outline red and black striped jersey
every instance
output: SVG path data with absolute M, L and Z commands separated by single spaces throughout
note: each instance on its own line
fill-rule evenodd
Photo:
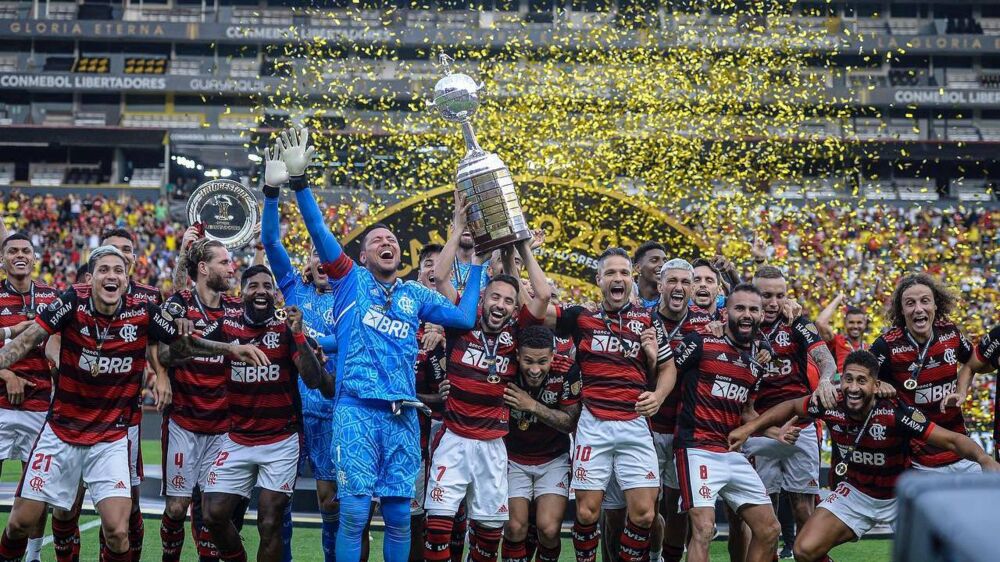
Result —
M 35 321 L 50 334 L 61 333 L 60 369 L 49 420 L 50 425 L 57 436 L 67 443 L 84 446 L 116 440 L 124 436 L 136 409 L 146 362 L 147 344 L 170 343 L 177 337 L 174 325 L 160 314 L 159 308 L 145 301 L 139 301 L 126 293 L 116 313 L 109 317 L 93 312 L 90 300 L 91 289 L 89 285 L 79 284 L 66 291 L 41 312 Z M 104 341 L 98 349 L 98 339 Z
M 767 338 L 773 354 L 771 361 L 765 367 L 754 408 L 759 413 L 763 413 L 776 405 L 788 400 L 811 394 L 812 390 L 808 377 L 809 353 L 814 349 L 825 345 L 814 324 L 802 315 L 789 323 L 780 318 L 775 324 L 768 326 L 761 325 L 762 335 Z M 808 425 L 809 420 L 803 420 L 799 425 Z
M 520 328 L 543 321 L 533 317 L 526 306 L 522 306 L 515 320 L 510 322 L 497 334 L 487 334 L 481 330 L 478 317 L 476 329 L 465 331 L 447 330 L 447 365 L 446 376 L 451 386 L 445 406 L 444 425 L 448 430 L 468 439 L 488 440 L 500 438 L 507 434 L 509 427 L 509 407 L 504 403 L 503 396 L 507 383 L 512 382 L 517 369 L 517 335 Z M 491 355 L 494 369 L 494 379 L 490 377 Z
M 227 397 L 227 373 L 224 356 L 214 357 L 194 357 L 169 371 L 173 394 L 173 399 L 166 416 L 181 427 L 193 433 L 206 434 L 224 434 L 229 428 Z M 169 298 L 163 312 L 164 316 L 186 318 L 192 321 L 198 334 L 225 315 L 240 316 L 243 311 L 243 304 L 240 298 L 225 294 L 221 295 L 221 306 L 213 308 L 202 303 L 191 290 L 182 290 Z M 172 315 L 180 311 L 179 317 Z
M 966 363 L 972 355 L 972 346 L 954 323 L 944 320 L 934 322 L 932 338 L 925 345 L 929 345 L 922 365 L 917 365 L 921 350 L 905 328 L 893 327 L 881 335 L 872 345 L 870 350 L 880 361 L 879 378 L 892 384 L 896 389 L 898 398 L 904 403 L 916 407 L 932 421 L 943 428 L 962 434 L 966 433 L 963 414 L 960 407 L 949 408 L 941 412 L 940 403 L 944 397 L 957 390 L 958 363 Z M 953 452 L 914 442 L 914 461 L 922 465 L 932 467 L 948 465 L 958 461 L 960 457 Z M 905 381 L 911 378 L 912 372 L 917 372 L 917 388 L 908 391 L 904 386 Z
M 1000 369 L 1000 325 L 993 328 L 990 332 L 982 337 L 975 349 L 976 356 L 982 362 L 991 366 L 995 369 Z
M 811 403 L 811 397 L 804 397 L 804 407 L 810 416 L 823 421 L 829 429 L 833 443 L 848 466 L 844 479 L 860 491 L 876 499 L 890 499 L 896 496 L 894 491 L 897 479 L 911 465 L 910 452 L 910 439 L 926 440 L 935 426 L 920 410 L 893 400 L 876 398 L 867 425 L 864 419 L 858 420 L 847 415 L 842 404 L 832 409 L 825 409 L 821 405 Z M 859 432 L 864 428 L 865 433 L 859 437 Z
M 163 300 L 161 292 L 157 288 L 141 283 L 130 280 L 127 293 L 138 302 L 147 302 L 158 307 L 163 304 Z M 142 416 L 142 398 L 140 393 L 137 405 L 133 413 L 130 425 L 140 425 Z M 144 386 L 145 382 L 143 379 L 142 383 Z
M 655 314 L 662 324 L 675 356 L 683 340 L 689 333 L 706 333 L 706 325 L 714 320 L 713 316 L 699 308 L 689 307 L 688 311 L 680 322 L 669 319 L 657 310 Z M 658 412 L 650 418 L 650 424 L 653 431 L 664 434 L 673 434 L 676 427 L 676 419 L 680 396 L 680 384 L 676 382 L 674 387 L 661 406 Z
M 163 298 L 159 289 L 139 282 L 130 281 L 127 293 L 138 302 L 148 302 L 159 307 L 163 304 Z
M 596 418 L 608 420 L 631 420 L 639 417 L 634 408 L 639 396 L 646 390 L 648 383 L 647 359 L 641 348 L 641 334 L 649 327 L 656 329 L 658 346 L 657 365 L 661 365 L 672 358 L 672 350 L 662 326 L 649 310 L 629 304 L 618 311 L 610 312 L 594 311 L 578 306 L 557 310 L 556 332 L 558 336 L 571 336 L 576 346 L 576 361 L 580 368 L 583 385 L 583 403 Z
M 24 398 L 21 404 L 14 406 L 9 403 L 5 384 L 0 380 L 0 408 L 40 412 L 48 411 L 50 405 L 52 389 L 52 380 L 51 373 L 44 351 L 47 340 L 43 340 L 37 347 L 31 350 L 21 359 L 8 368 L 18 376 L 34 384 L 34 386 L 26 386 L 24 390 Z M 23 294 L 14 289 L 6 279 L 0 286 L 0 327 L 12 327 L 26 320 L 32 319 L 59 297 L 57 291 L 52 287 L 33 281 L 30 291 Z M 9 342 L 2 341 L 0 349 Z
M 226 315 L 206 328 L 202 337 L 224 343 L 257 346 L 268 358 L 271 364 L 255 366 L 227 358 L 228 373 L 227 398 L 230 425 L 228 429 L 230 439 L 239 445 L 254 446 L 276 443 L 299 431 L 301 404 L 296 377 L 298 373 L 292 358 L 297 349 L 286 321 L 273 318 L 257 326 L 247 321 L 242 308 L 238 314 Z
M 524 465 L 537 465 L 546 463 L 568 453 L 570 445 L 569 435 L 545 424 L 532 415 L 518 410 L 511 410 L 511 429 L 505 439 L 509 460 Z M 582 389 L 579 367 L 565 356 L 557 356 L 553 360 L 547 378 L 537 390 L 532 391 L 519 376 L 516 384 L 530 394 L 542 406 L 558 410 L 579 403 Z
M 746 404 L 754 399 L 760 383 L 760 378 L 752 360 L 754 349 L 737 347 L 728 337 L 718 337 L 693 333 L 685 337 L 679 349 L 677 358 L 678 380 L 681 387 L 681 394 L 674 445 L 675 449 L 695 448 L 718 452 L 728 452 L 728 434 L 743 423 L 742 416 Z
M 441 344 L 430 350 L 426 350 L 421 346 L 417 352 L 415 369 L 416 373 L 416 392 L 420 394 L 439 394 L 440 384 L 446 377 L 446 353 L 444 344 Z M 441 420 L 445 405 L 441 403 L 428 404 L 432 412 L 432 419 Z M 418 329 L 417 341 L 421 343 L 424 333 L 425 323 L 421 323 Z

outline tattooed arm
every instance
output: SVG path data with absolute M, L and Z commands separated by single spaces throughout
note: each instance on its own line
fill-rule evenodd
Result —
M 167 358 L 175 362 L 179 359 L 193 357 L 213 357 L 221 355 L 230 359 L 244 362 L 254 365 L 267 365 L 271 363 L 264 353 L 253 345 L 240 345 L 223 343 L 204 338 L 189 336 L 181 336 L 168 349 Z M 160 361 L 165 362 L 162 355 Z
M 43 341 L 48 335 L 45 329 L 40 325 L 36 323 L 29 327 L 7 344 L 0 351 L 0 369 L 7 369 L 12 365 L 22 358 L 31 350 Z
M 320 389 L 322 395 L 327 398 L 333 398 L 335 393 L 335 380 L 324 368 L 311 346 L 306 342 L 301 343 L 293 342 L 296 350 L 293 354 L 293 361 L 301 378 L 309 389 Z

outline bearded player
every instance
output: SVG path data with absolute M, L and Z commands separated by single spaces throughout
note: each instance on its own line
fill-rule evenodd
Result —
M 734 288 L 727 301 L 728 318 L 722 337 L 693 333 L 686 336 L 681 345 L 677 361 L 682 394 L 673 446 L 681 497 L 681 509 L 688 512 L 691 528 L 687 559 L 691 562 L 707 562 L 709 546 L 715 531 L 715 505 L 719 497 L 747 523 L 751 534 L 745 558 L 749 562 L 772 561 L 780 528 L 764 485 L 745 455 L 728 451 L 727 434 L 753 415 L 753 403 L 760 384 L 761 367 L 756 361 L 759 327 L 763 313 L 760 291 L 752 285 L 742 284 Z M 799 429 L 787 427 L 768 435 L 778 440 L 794 441 Z
M 316 339 L 333 333 L 333 295 L 327 275 L 321 268 L 319 258 L 315 251 L 311 254 L 304 275 L 295 269 L 281 241 L 279 207 L 280 188 L 288 182 L 289 177 L 286 165 L 280 158 L 280 145 L 264 152 L 265 163 L 264 208 L 262 218 L 261 242 L 268 261 L 274 272 L 286 306 L 296 306 L 302 311 L 307 334 Z M 308 388 L 300 377 L 298 383 L 302 406 L 306 456 L 316 482 L 317 497 L 322 523 L 321 535 L 325 561 L 332 562 L 335 557 L 337 528 L 339 523 L 339 506 L 336 500 L 336 477 L 330 452 L 332 435 L 333 401 L 323 397 L 318 390 Z M 291 509 L 290 504 L 284 522 L 283 537 L 286 561 L 291 560 Z M 335 361 L 331 359 L 325 367 L 333 371 Z M 333 350 L 328 347 L 325 351 L 333 357 Z
M 415 336 L 421 319 L 449 328 L 470 329 L 474 325 L 480 292 L 467 290 L 458 306 L 416 282 L 404 282 L 398 279 L 401 250 L 395 235 L 383 225 L 375 225 L 363 236 L 360 266 L 348 257 L 323 221 L 323 216 L 303 176 L 313 153 L 306 130 L 283 134 L 281 158 L 285 162 L 302 215 L 335 295 L 333 313 L 339 350 L 336 371 L 339 383 L 339 394 L 334 416 L 333 450 L 339 485 L 340 521 L 337 543 L 337 559 L 341 562 L 355 562 L 360 558 L 361 535 L 367 523 L 373 494 L 379 496 L 386 528 L 383 555 L 386 562 L 406 561 L 410 550 L 410 504 L 420 464 L 419 429 L 416 410 L 412 406 L 416 399 L 414 368 L 418 344 Z M 473 266 L 470 274 L 474 279 L 481 275 L 481 266 Z
M 184 541 L 184 523 L 194 494 L 201 495 L 211 468 L 219 453 L 224 436 L 229 427 L 224 356 L 194 358 L 169 369 L 173 401 L 164 414 L 163 429 L 163 476 L 162 493 L 167 497 L 160 529 L 163 562 L 179 561 Z M 194 282 L 194 289 L 180 291 L 169 298 L 161 313 L 170 320 L 187 319 L 199 333 L 224 316 L 240 314 L 243 308 L 241 299 L 227 294 L 235 283 L 234 264 L 228 250 L 217 240 L 201 239 L 191 244 L 185 255 L 186 276 Z M 199 557 L 203 559 L 217 558 L 218 554 L 199 509 L 193 513 L 192 529 Z
M 801 314 L 801 307 L 788 297 L 787 281 L 780 270 L 772 266 L 761 266 L 754 275 L 753 284 L 760 290 L 763 300 L 763 315 L 761 329 L 765 344 L 772 356 L 761 382 L 754 408 L 759 413 L 764 413 L 771 407 L 786 400 L 813 394 L 812 384 L 808 378 L 807 371 L 810 360 L 819 368 L 820 380 L 815 393 L 825 406 L 832 406 L 835 400 L 835 390 L 832 381 L 836 371 L 835 362 L 829 350 L 819 336 L 814 324 Z M 763 437 L 750 438 L 747 443 L 746 453 L 752 457 L 755 466 L 769 494 L 775 495 L 784 489 L 788 494 L 797 525 L 800 529 L 813 511 L 819 491 L 819 469 L 820 465 L 818 435 L 815 423 L 810 420 L 804 420 L 799 423 L 802 430 L 794 445 Z
M 0 441 L 0 463 L 5 460 L 19 460 L 26 466 L 31 448 L 43 425 L 49 408 L 52 386 L 52 375 L 47 361 L 43 342 L 10 368 L 0 370 Z M 0 330 L 2 336 L 0 346 L 4 345 L 33 323 L 37 314 L 57 298 L 56 290 L 33 279 L 35 250 L 29 238 L 20 232 L 5 237 L 2 246 L 3 268 L 7 276 L 0 287 Z M 29 562 L 39 562 L 45 518 L 44 512 L 38 526 L 31 532 L 25 559 Z
M 596 280 L 603 297 L 599 310 L 592 311 L 579 306 L 556 310 L 545 321 L 555 327 L 557 335 L 572 335 L 577 347 L 576 359 L 581 371 L 584 407 L 578 423 L 573 459 L 573 482 L 577 503 L 573 535 L 577 558 L 579 562 L 595 561 L 598 541 L 597 523 L 605 490 L 611 478 L 616 478 L 625 495 L 628 516 L 620 541 L 620 558 L 625 561 L 640 560 L 648 556 L 659 485 L 657 457 L 646 417 L 653 415 L 673 388 L 676 374 L 671 349 L 660 324 L 651 311 L 630 305 L 633 287 L 632 264 L 628 254 L 622 248 L 609 248 L 599 258 Z M 646 390 L 650 379 L 655 380 L 655 391 Z
M 281 530 L 284 511 L 294 489 L 297 470 L 301 421 L 298 412 L 298 387 L 294 378 L 301 377 L 310 388 L 320 389 L 328 398 L 334 395 L 334 381 L 322 366 L 303 330 L 302 312 L 294 306 L 278 313 L 275 308 L 276 293 L 272 274 L 267 267 L 258 265 L 247 268 L 241 279 L 242 308 L 235 313 L 225 315 L 206 328 L 200 338 L 184 337 L 169 356 L 184 358 L 192 341 L 208 348 L 222 346 L 222 342 L 233 342 L 253 348 L 264 359 L 258 367 L 237 360 L 226 362 L 229 428 L 205 480 L 203 510 L 206 524 L 223 560 L 245 561 L 247 556 L 232 517 L 244 497 L 248 499 L 255 485 L 261 488 L 258 504 L 258 530 L 261 538 L 256 560 L 276 562 L 282 558 Z M 186 336 L 193 330 L 186 326 L 179 331 Z
M 819 419 L 829 424 L 833 445 L 842 451 L 842 460 L 833 468 L 845 478 L 819 507 L 799 533 L 794 546 L 795 559 L 802 562 L 826 562 L 829 551 L 838 545 L 858 540 L 877 524 L 895 525 L 895 487 L 897 479 L 910 465 L 910 440 L 924 441 L 941 450 L 947 450 L 984 470 L 999 471 L 1000 467 L 982 448 L 965 435 L 947 430 L 930 421 L 919 409 L 896 401 L 877 397 L 879 362 L 870 352 L 858 350 L 846 356 L 839 399 L 833 408 L 824 408 L 809 397 L 788 401 L 772 408 L 765 414 L 729 434 L 730 450 L 738 450 L 747 437 L 765 428 L 784 423 L 796 416 Z
M 505 440 L 509 461 L 508 472 L 509 520 L 505 526 L 502 552 L 503 562 L 523 562 L 531 559 L 526 547 L 529 529 L 530 509 L 534 509 L 538 549 L 537 562 L 555 562 L 559 559 L 561 547 L 560 531 L 567 504 L 570 478 L 569 436 L 574 430 L 581 411 L 580 394 L 582 387 L 578 367 L 568 357 L 556 355 L 554 334 L 547 327 L 531 326 L 520 332 L 517 355 L 518 373 L 515 381 L 507 385 L 503 399 L 511 409 L 511 428 Z
M 673 445 L 677 414 L 681 392 L 679 385 L 675 385 L 658 412 L 650 418 L 659 465 L 659 472 L 663 489 L 660 507 L 665 526 L 662 543 L 662 555 L 665 562 L 678 562 L 683 555 L 684 545 L 687 535 L 687 516 L 678 510 L 680 492 L 674 460 Z M 655 313 L 661 323 L 676 357 L 684 337 L 692 333 L 704 333 L 706 325 L 715 318 L 704 309 L 690 305 L 694 290 L 694 267 L 684 259 L 671 259 L 664 264 L 660 273 L 660 303 Z M 714 293 L 712 293 L 711 306 L 715 305 Z
M 514 277 L 503 274 L 494 276 L 483 291 L 483 305 L 475 330 L 447 330 L 446 375 L 449 385 L 448 399 L 445 403 L 444 432 L 436 436 L 424 508 L 427 514 L 425 560 L 449 560 L 453 521 L 461 503 L 467 500 L 470 532 L 470 553 L 482 560 L 496 560 L 502 529 L 508 517 L 507 455 L 503 437 L 508 434 L 510 413 L 504 399 L 506 384 L 513 381 L 517 368 L 517 341 L 520 328 L 543 322 L 550 295 L 544 274 L 532 254 L 528 240 L 516 244 L 516 249 L 527 269 L 533 296 L 526 302 L 520 301 L 521 283 Z M 456 199 L 452 236 L 460 236 L 466 229 L 466 204 L 460 193 Z M 451 262 L 455 244 L 450 240 L 439 257 L 439 263 L 445 266 Z M 435 274 L 439 291 L 451 290 L 450 271 L 441 275 Z
M 957 390 L 958 363 L 967 363 L 972 356 L 972 345 L 948 317 L 954 308 L 956 298 L 938 282 L 927 274 L 910 274 L 900 280 L 893 293 L 889 313 L 892 326 L 872 344 L 871 351 L 879 361 L 879 379 L 893 385 L 901 402 L 917 409 L 931 421 L 944 428 L 964 435 L 966 431 L 964 419 L 960 406 L 944 407 L 944 399 Z M 913 465 L 916 470 L 947 473 L 962 472 L 980 472 L 980 465 L 958 456 L 954 451 L 937 447 L 932 444 L 916 442 L 914 446 Z
M 132 558 L 128 523 L 131 505 L 127 431 L 146 366 L 147 345 L 176 340 L 175 326 L 161 316 L 157 307 L 128 295 L 127 260 L 115 247 L 103 246 L 92 251 L 88 264 L 92 283 L 73 286 L 42 312 L 28 329 L 0 351 L 0 368 L 7 368 L 36 347 L 48 335 L 61 332 L 60 374 L 51 409 L 51 414 L 35 444 L 0 546 L 0 561 L 21 560 L 28 531 L 49 504 L 67 511 L 72 507 L 81 481 L 87 486 L 97 508 L 106 540 L 101 550 L 101 561 L 125 562 Z M 224 344 L 210 351 L 198 345 L 191 352 L 202 355 L 222 353 L 257 360 L 253 350 Z

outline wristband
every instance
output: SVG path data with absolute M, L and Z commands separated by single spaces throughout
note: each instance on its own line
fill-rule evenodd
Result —
M 297 345 L 302 346 L 306 344 L 307 342 L 305 334 L 302 332 L 293 333 L 293 340 Z
M 262 191 L 265 197 L 275 199 L 279 197 L 280 193 L 280 187 L 276 187 L 265 184 Z
M 289 182 L 289 186 L 294 192 L 298 192 L 308 187 L 305 175 L 298 176 L 291 176 Z

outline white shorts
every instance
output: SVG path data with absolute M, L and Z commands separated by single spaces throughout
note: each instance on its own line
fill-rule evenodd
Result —
M 423 501 L 426 493 L 427 477 L 427 463 L 422 461 L 414 485 L 413 497 L 411 498 L 410 509 L 411 516 L 422 516 L 424 513 Z
M 673 446 L 674 434 L 653 433 L 654 446 L 657 456 L 661 485 L 675 490 L 679 489 L 675 464 Z
M 765 486 L 768 494 L 776 494 L 783 490 L 787 492 L 805 494 L 819 494 L 819 487 L 818 483 L 820 466 L 819 448 L 815 423 L 802 429 L 795 444 L 789 445 L 767 437 L 753 437 L 747 440 L 743 451 L 750 459 Z
M 7 460 L 19 460 L 27 463 L 32 448 L 45 422 L 47 412 L 39 412 L 9 409 L 0 409 L 0 461 Z
M 509 493 L 509 498 L 525 498 L 530 501 L 547 494 L 557 495 L 568 498 L 570 473 L 569 455 L 565 454 L 549 462 L 537 465 L 520 464 L 513 461 L 509 461 L 507 474 Z
M 228 434 L 224 436 L 219 452 L 206 478 L 204 492 L 228 493 L 249 498 L 255 485 L 263 489 L 292 495 L 295 486 L 300 449 L 300 435 L 296 433 L 273 444 L 253 446 L 241 445 L 232 441 Z
M 816 507 L 828 510 L 854 532 L 856 539 L 860 539 L 877 524 L 888 524 L 894 526 L 896 514 L 896 498 L 886 499 L 876 499 L 858 490 L 848 483 L 842 482 Z
M 221 450 L 224 434 L 201 434 L 188 431 L 168 418 L 163 437 L 164 456 L 162 460 L 163 466 L 162 495 L 173 497 L 191 497 L 196 483 L 204 489 L 209 473 Z
M 638 488 L 659 488 L 658 464 L 652 436 L 646 419 L 642 417 L 627 421 L 597 420 L 585 406 L 578 422 L 573 453 L 573 488 L 577 490 L 594 491 L 605 491 L 612 476 L 616 477 L 622 490 Z
M 140 427 L 138 424 L 128 427 L 127 435 L 129 452 L 130 483 L 132 487 L 136 487 L 140 486 L 144 478 L 144 474 L 141 453 Z
M 933 473 L 955 474 L 960 473 L 981 473 L 982 469 L 981 465 L 975 462 L 965 459 L 960 460 L 948 465 L 936 467 L 929 467 L 912 462 L 912 469 L 922 472 Z
M 453 516 L 465 499 L 469 518 L 474 520 L 499 522 L 508 520 L 508 493 L 507 470 L 508 460 L 505 445 L 502 438 L 485 441 L 462 437 L 446 429 L 433 453 L 432 461 L 429 467 L 429 475 L 424 506 L 429 515 Z
M 131 498 L 130 478 L 128 466 L 128 446 L 126 437 L 110 442 L 103 442 L 87 446 L 72 445 L 63 441 L 54 433 L 49 425 L 45 424 L 31 452 L 26 471 L 17 492 L 17 497 L 44 502 L 64 510 L 70 510 L 75 502 L 81 481 L 88 487 L 94 504 L 111 497 Z
M 616 478 L 610 478 L 602 500 L 602 509 L 607 510 L 621 510 L 627 508 L 627 502 L 625 498 L 624 493 Z
M 735 512 L 745 505 L 770 505 L 771 501 L 758 475 L 746 457 L 740 452 L 713 452 L 700 449 L 683 449 L 675 451 L 675 460 L 681 495 L 681 511 L 686 511 L 693 507 L 715 507 L 717 499 L 720 495 Z

